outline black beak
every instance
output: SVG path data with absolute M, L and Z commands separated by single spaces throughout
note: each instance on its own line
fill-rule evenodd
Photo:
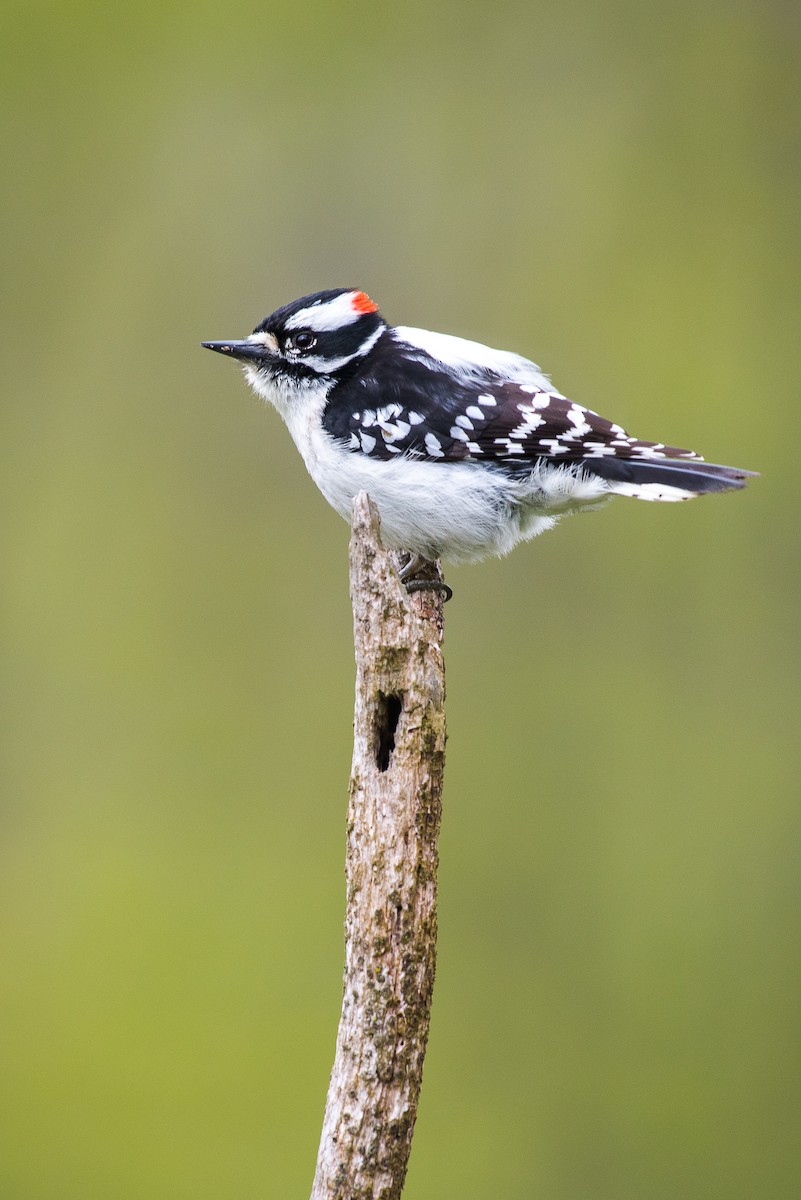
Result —
M 272 356 L 265 346 L 246 340 L 228 341 L 215 341 L 201 342 L 202 346 L 238 360 L 247 361 L 259 361 Z

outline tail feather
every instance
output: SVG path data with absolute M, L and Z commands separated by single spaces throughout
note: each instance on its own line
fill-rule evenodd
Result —
M 645 458 L 604 456 L 583 458 L 582 466 L 585 471 L 604 479 L 612 484 L 619 483 L 621 493 L 637 497 L 640 486 L 646 485 L 640 499 L 680 499 L 684 496 L 657 495 L 659 486 L 685 493 L 690 496 L 741 488 L 758 473 L 742 469 L 708 463 L 701 460 L 688 460 L 665 458 Z

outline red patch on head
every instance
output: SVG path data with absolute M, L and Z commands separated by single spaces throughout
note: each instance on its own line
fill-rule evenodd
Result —
M 352 306 L 355 311 L 364 314 L 375 312 L 379 309 L 373 300 L 362 290 L 353 294 L 352 299 Z

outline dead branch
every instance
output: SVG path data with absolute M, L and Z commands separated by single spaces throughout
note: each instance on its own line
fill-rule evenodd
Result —
M 354 500 L 350 560 L 356 665 L 356 692 L 346 860 L 347 903 L 343 1003 L 311 1200 L 397 1200 L 403 1187 L 417 1111 L 429 1026 L 436 957 L 438 843 L 445 750 L 445 730 L 442 595 L 434 590 L 408 594 L 399 580 L 393 557 L 380 545 L 378 510 L 364 492 Z M 431 577 L 441 578 L 436 564 L 431 565 Z

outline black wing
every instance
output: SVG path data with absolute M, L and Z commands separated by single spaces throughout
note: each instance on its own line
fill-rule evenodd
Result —
M 511 382 L 486 371 L 464 376 L 440 367 L 435 361 L 397 355 L 390 359 L 374 360 L 368 373 L 351 377 L 345 386 L 334 388 L 323 416 L 325 430 L 352 451 L 387 461 L 400 455 L 439 462 L 489 461 L 528 467 L 542 459 L 568 463 L 580 460 L 664 458 L 703 461 L 694 451 L 633 438 L 619 425 L 537 383 Z

